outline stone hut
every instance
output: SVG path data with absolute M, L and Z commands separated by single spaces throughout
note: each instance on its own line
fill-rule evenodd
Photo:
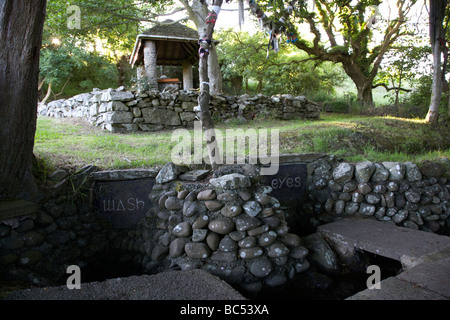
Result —
M 182 66 L 183 70 L 183 90 L 188 90 L 193 88 L 193 73 L 192 68 L 198 61 L 198 51 L 199 47 L 198 42 L 198 31 L 178 23 L 174 23 L 166 20 L 163 24 L 154 26 L 143 33 L 137 36 L 133 52 L 130 61 L 132 67 L 137 66 L 137 71 L 138 79 L 148 78 L 150 89 L 158 89 L 157 65 Z M 172 81 L 177 83 L 177 78 Z M 166 78 L 165 83 L 170 82 Z

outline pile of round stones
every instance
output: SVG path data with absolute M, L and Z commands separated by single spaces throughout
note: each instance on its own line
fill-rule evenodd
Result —
M 284 284 L 297 273 L 305 271 L 309 268 L 309 263 L 305 258 L 309 251 L 302 244 L 299 236 L 289 232 L 283 211 L 278 200 L 269 195 L 272 188 L 253 183 L 249 176 L 234 173 L 211 179 L 208 184 L 199 184 L 191 190 L 161 190 L 161 185 L 156 184 L 152 192 L 157 194 L 158 206 L 147 215 L 147 223 L 153 221 L 157 231 L 152 239 L 155 243 L 147 253 L 151 255 L 144 260 L 146 270 L 169 263 L 171 267 L 184 270 L 202 268 L 230 283 L 250 292 L 259 292 L 264 286 L 275 287 Z

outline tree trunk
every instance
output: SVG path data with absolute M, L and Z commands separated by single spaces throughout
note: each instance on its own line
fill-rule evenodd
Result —
M 357 89 L 357 102 L 361 107 L 361 111 L 366 108 L 373 107 L 374 103 L 373 102 L 372 88 L 373 84 L 373 79 L 364 75 L 360 69 L 355 64 L 350 61 L 349 63 L 342 63 L 343 68 L 347 75 L 351 78 L 355 85 Z
M 216 49 L 214 43 L 212 43 L 210 47 L 210 51 L 208 59 L 208 73 L 210 85 L 210 93 L 213 94 L 219 94 L 223 93 L 222 88 L 223 83 L 222 82 L 222 77 L 221 70 Z
M 443 73 L 441 60 L 442 50 L 441 42 L 445 37 L 443 25 L 446 4 L 447 0 L 430 0 L 429 18 L 430 26 L 430 38 L 433 54 L 433 76 L 431 100 L 427 116 L 426 117 L 426 121 L 433 124 L 436 124 L 438 120 L 440 102 L 442 97 L 443 81 L 442 73 Z
M 208 63 L 208 75 L 210 86 L 210 94 L 221 94 L 223 91 L 222 84 L 223 86 L 222 76 L 217 54 L 214 43 L 213 42 L 209 48 Z M 205 20 L 208 13 L 208 7 L 205 1 L 195 0 L 190 5 L 188 0 L 180 0 L 180 1 L 186 9 L 188 13 L 190 20 L 194 22 L 199 33 L 199 37 L 202 38 L 204 35 L 202 31 L 207 29 L 207 24 Z
M 0 5 L 0 63 L 0 90 L 1 94 L 0 107 L 0 199 L 11 198 L 20 198 L 34 201 L 38 200 L 38 194 L 32 173 L 33 150 L 36 127 L 38 95 L 39 56 L 42 39 L 42 33 L 45 16 L 46 0 L 1 0 Z
M 208 23 L 205 23 L 205 27 L 198 30 L 201 39 L 207 40 L 200 42 L 200 49 L 207 52 L 200 55 L 199 66 L 200 93 L 198 98 L 201 115 L 200 113 L 203 128 L 206 134 L 206 140 L 209 159 L 213 170 L 217 169 L 220 164 L 222 164 L 222 159 L 219 153 L 218 145 L 214 129 L 214 125 L 209 108 L 210 98 L 210 86 L 208 72 L 208 52 L 211 46 L 208 44 L 212 43 L 215 21 L 208 17 Z M 223 0 L 216 0 L 212 2 L 212 6 L 218 8 L 219 13 Z M 216 15 L 215 11 L 210 13 L 212 18 L 212 14 Z M 216 20 L 219 14 L 217 14 Z

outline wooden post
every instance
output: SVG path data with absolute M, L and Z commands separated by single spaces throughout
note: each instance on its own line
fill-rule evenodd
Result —
M 183 64 L 183 90 L 187 90 L 186 91 L 194 87 L 193 82 L 193 67 L 191 63 L 187 61 L 186 60 Z
M 148 81 L 150 91 L 151 90 L 158 90 L 157 73 L 157 58 L 156 43 L 153 41 L 146 40 L 144 44 L 144 57 L 145 71 L 145 75 Z

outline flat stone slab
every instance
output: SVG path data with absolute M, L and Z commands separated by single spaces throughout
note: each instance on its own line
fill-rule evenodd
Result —
M 390 277 L 380 282 L 380 289 L 366 289 L 346 299 L 347 300 L 446 300 L 449 299 L 439 294 L 408 282 L 397 278 L 398 277 Z
M 32 202 L 24 200 L 0 200 L 0 221 L 12 218 L 26 215 L 36 213 L 38 209 L 38 204 Z
M 6 300 L 245 300 L 245 297 L 238 292 L 225 282 L 205 271 L 200 269 L 188 271 L 176 271 L 164 272 L 152 275 L 133 276 L 125 278 L 110 279 L 102 282 L 81 283 L 81 289 L 70 290 L 65 286 L 29 289 L 18 291 L 7 297 Z
M 181 180 L 192 181 L 197 181 L 201 180 L 206 177 L 209 173 L 211 171 L 207 170 L 193 170 L 181 175 L 180 176 L 179 178 L 183 179 Z
M 154 169 L 127 169 L 125 170 L 119 170 L 105 171 L 93 172 L 90 176 L 92 180 L 99 181 L 114 181 L 131 180 L 151 178 L 155 178 L 160 170 Z
M 386 223 L 370 219 L 352 219 L 350 218 L 320 226 L 317 231 L 328 241 L 340 250 L 346 250 L 361 249 L 379 255 L 400 261 L 405 269 L 412 267 L 421 262 L 421 257 L 443 250 L 450 245 L 450 237 L 439 235 L 432 233 L 396 226 Z
M 429 262 L 423 262 L 401 273 L 397 277 L 398 279 L 409 282 L 415 285 L 437 293 L 449 299 L 450 299 L 450 254 L 445 258 L 440 260 Z
M 343 219 L 343 220 L 320 226 L 318 231 L 334 249 L 344 256 L 350 254 L 357 248 L 402 262 L 404 271 L 395 277 L 391 277 L 380 282 L 381 289 L 367 289 L 348 298 L 348 300 L 450 300 L 450 237 L 427 232 L 400 227 L 370 219 Z

